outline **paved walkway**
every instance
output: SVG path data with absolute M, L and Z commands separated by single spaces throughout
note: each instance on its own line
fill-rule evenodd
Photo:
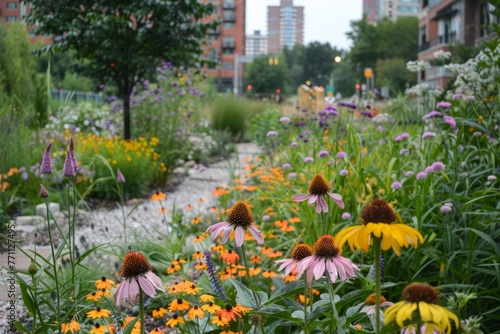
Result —
M 210 208 L 216 204 L 211 192 L 218 186 L 225 186 L 230 180 L 231 174 L 236 175 L 241 174 L 241 170 L 245 166 L 244 159 L 255 156 L 259 153 L 258 147 L 251 143 L 236 144 L 237 152 L 230 159 L 210 165 L 205 171 L 191 174 L 178 186 L 175 192 L 166 194 L 167 199 L 161 203 L 169 210 L 185 210 L 186 206 L 193 205 L 192 215 L 199 213 L 207 213 Z M 122 209 L 118 208 L 111 210 L 100 210 L 93 212 L 80 214 L 81 224 L 77 224 L 76 231 L 77 246 L 81 253 L 94 246 L 105 243 L 109 243 L 119 245 L 123 245 Z M 160 206 L 159 202 L 148 200 L 131 201 L 125 209 L 127 216 L 127 233 L 130 245 L 135 240 L 143 238 L 153 241 L 158 234 L 154 229 L 165 229 L 161 214 L 159 214 Z M 0 255 L 0 265 L 2 269 L 0 277 L 0 301 L 10 301 L 8 294 L 10 286 L 7 281 L 10 275 L 6 269 L 8 262 L 6 253 Z M 21 250 L 17 249 L 15 255 L 15 265 L 17 270 L 26 270 L 30 263 L 29 258 L 24 255 Z M 50 253 L 50 246 L 37 247 L 36 251 L 48 256 Z M 5 318 L 5 307 L 0 307 L 0 326 Z M 199 198 L 207 199 L 204 203 L 200 203 Z M 171 219 L 171 214 L 166 214 L 167 220 Z M 24 247 L 29 250 L 34 247 Z

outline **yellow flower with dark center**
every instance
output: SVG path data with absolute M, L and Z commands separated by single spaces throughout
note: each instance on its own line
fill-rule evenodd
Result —
M 192 320 L 195 318 L 203 318 L 205 314 L 204 313 L 200 308 L 198 305 L 194 305 L 189 311 L 188 313 L 188 317 L 191 321 Z
M 95 285 L 96 289 L 104 289 L 102 288 L 109 289 L 116 284 L 115 283 L 115 282 L 111 280 L 110 280 L 103 276 L 102 278 L 95 282 Z
M 218 326 L 224 326 L 228 324 L 228 322 L 220 315 L 216 315 L 218 316 L 213 317 L 211 323 Z
M 217 310 L 217 315 L 218 315 L 228 323 L 232 320 L 236 322 L 236 317 L 240 317 L 240 319 L 242 315 L 240 310 L 230 304 L 227 304 L 226 307 L 218 311 Z
M 211 301 L 207 304 L 205 304 L 201 306 L 201 309 L 210 313 L 213 314 L 220 310 L 221 308 L 221 307 L 213 303 L 213 301 Z
M 201 303 L 202 302 L 208 302 L 206 301 L 213 302 L 214 300 L 214 296 L 208 294 L 204 294 L 200 296 Z
M 151 196 L 151 200 L 154 201 L 161 201 L 166 199 L 166 197 L 164 193 L 161 192 L 157 192 Z
M 336 237 L 337 243 L 341 248 L 347 241 L 352 251 L 355 248 L 368 252 L 369 248 L 373 243 L 373 238 L 380 238 L 382 243 L 382 249 L 385 250 L 392 248 L 397 255 L 400 256 L 400 247 L 408 247 L 412 245 L 416 248 L 418 244 L 422 244 L 424 240 L 419 231 L 407 225 L 396 223 L 397 217 L 394 211 L 384 199 L 375 199 L 368 204 L 364 209 L 361 216 L 362 225 L 353 226 L 345 228 L 338 233 Z
M 111 312 L 111 311 L 105 309 L 101 309 L 100 307 L 95 308 L 97 309 L 87 312 L 87 317 L 88 317 L 92 319 L 101 318 L 105 317 L 106 318 L 110 316 Z
M 341 195 L 335 193 L 331 193 L 328 183 L 324 177 L 318 174 L 317 173 L 309 184 L 308 189 L 308 194 L 297 194 L 292 197 L 294 201 L 298 202 L 308 200 L 309 205 L 316 203 L 316 211 L 319 213 L 324 212 L 328 212 L 328 206 L 323 196 L 327 196 L 334 200 L 337 206 L 342 209 L 344 208 L 344 204 Z
M 79 331 L 80 329 L 80 325 L 77 321 L 73 320 L 71 322 L 67 323 L 63 323 L 61 326 L 62 333 L 65 333 L 70 332 L 73 334 L 76 332 L 74 331 Z
M 436 328 L 441 332 L 446 330 L 448 334 L 451 333 L 451 326 L 450 319 L 452 319 L 457 327 L 460 325 L 458 318 L 455 314 L 438 304 L 439 300 L 439 296 L 436 290 L 428 284 L 424 283 L 412 283 L 404 289 L 402 295 L 404 300 L 388 307 L 384 313 L 384 323 L 388 324 L 395 321 L 400 328 L 424 324 L 429 328 Z
M 242 201 L 237 201 L 229 211 L 225 222 L 220 222 L 213 225 L 206 230 L 211 233 L 212 240 L 215 240 L 221 233 L 222 235 L 220 243 L 223 244 L 228 241 L 232 231 L 234 230 L 235 243 L 237 247 L 241 247 L 245 239 L 245 231 L 249 231 L 253 238 L 261 245 L 265 242 L 261 231 L 255 227 L 253 217 L 248 204 Z
M 172 301 L 169 307 L 169 311 L 173 312 L 177 311 L 181 311 L 188 310 L 190 307 L 190 303 L 180 298 L 177 298 Z
M 166 325 L 172 327 L 172 328 L 176 326 L 180 323 L 185 324 L 185 321 L 183 317 L 181 317 L 176 314 L 171 318 L 171 319 L 166 322 Z
M 158 328 L 156 328 L 154 329 L 153 330 L 148 333 L 150 334 L 163 334 L 165 333 Z
M 155 318 L 159 318 L 164 317 L 162 316 L 168 312 L 168 310 L 167 309 L 158 307 L 152 311 L 152 316 Z

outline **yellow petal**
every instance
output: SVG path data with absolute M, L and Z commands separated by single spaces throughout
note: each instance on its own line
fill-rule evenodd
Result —
M 425 322 L 431 322 L 433 321 L 433 317 L 431 313 L 431 311 L 428 304 L 427 303 L 422 301 L 418 303 L 418 307 L 421 319 Z
M 394 321 L 396 315 L 398 310 L 406 303 L 402 302 L 399 302 L 387 308 L 384 313 L 384 324 L 388 324 Z

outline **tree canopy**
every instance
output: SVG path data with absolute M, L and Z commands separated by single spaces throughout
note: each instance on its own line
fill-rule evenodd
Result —
M 167 60 L 177 65 L 191 65 L 200 66 L 203 62 L 200 56 L 203 52 L 202 45 L 207 29 L 216 27 L 216 22 L 207 22 L 205 18 L 212 14 L 213 5 L 193 0 L 127 0 L 29 0 L 32 10 L 28 18 L 28 24 L 34 25 L 34 34 L 54 36 L 54 44 L 46 47 L 42 51 L 55 49 L 63 52 L 73 50 L 75 58 L 81 61 L 74 67 L 78 73 L 99 79 L 103 83 L 114 82 L 124 106 L 124 136 L 126 140 L 131 137 L 130 120 L 130 96 L 136 83 L 144 79 L 154 80 L 156 73 L 156 68 L 162 61 Z

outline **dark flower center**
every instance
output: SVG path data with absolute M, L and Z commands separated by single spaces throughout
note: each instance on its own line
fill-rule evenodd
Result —
M 317 257 L 321 257 L 330 258 L 334 257 L 340 254 L 340 249 L 335 245 L 334 238 L 329 235 L 325 235 L 320 237 L 314 245 L 313 248 L 314 252 Z
M 361 215 L 361 221 L 365 226 L 369 223 L 382 223 L 389 224 L 396 221 L 397 219 L 396 215 L 394 211 L 385 200 L 381 199 L 375 199 L 369 203 L 364 209 Z
M 298 243 L 300 244 L 296 245 L 292 251 L 291 255 L 293 259 L 299 261 L 307 257 L 312 255 L 313 251 L 313 249 L 308 245 L 304 243 Z
M 428 284 L 424 283 L 412 283 L 406 287 L 403 291 L 402 295 L 404 300 L 412 303 L 425 302 L 429 304 L 437 304 L 439 301 L 439 296 L 437 290 Z
M 368 305 L 375 305 L 375 293 L 372 294 L 366 298 L 365 303 Z M 381 303 L 386 302 L 386 299 L 382 296 L 380 296 L 380 301 Z
M 152 268 L 149 262 L 141 253 L 132 251 L 126 254 L 119 275 L 125 278 L 135 277 L 148 272 L 152 270 Z
M 230 210 L 227 216 L 227 222 L 233 225 L 238 226 L 245 227 L 249 226 L 254 222 L 253 217 L 248 204 L 242 201 L 237 201 Z
M 106 278 L 104 275 L 101 279 L 101 281 L 106 282 Z
M 323 195 L 329 192 L 329 186 L 325 178 L 321 175 L 317 174 L 310 183 L 308 188 L 308 192 L 311 194 L 316 195 Z
M 231 306 L 233 305 L 227 304 L 225 308 L 227 310 L 225 311 L 229 311 L 228 312 L 232 310 L 233 307 Z

